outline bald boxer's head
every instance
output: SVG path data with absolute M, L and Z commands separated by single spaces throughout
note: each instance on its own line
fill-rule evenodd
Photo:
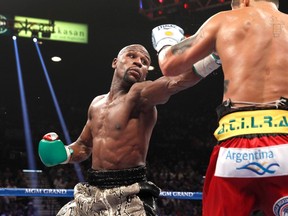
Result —
M 145 81 L 148 73 L 149 67 L 151 63 L 151 59 L 149 54 L 145 47 L 139 44 L 133 44 L 126 46 L 118 52 L 117 58 L 114 58 L 112 64 L 112 68 L 114 68 L 114 78 L 121 79 L 125 82 L 122 83 L 127 87 L 130 88 L 134 83 L 139 82 Z
M 258 2 L 264 1 L 265 2 L 270 2 L 274 3 L 277 7 L 278 9 L 279 7 L 279 0 L 232 0 L 231 5 L 232 9 L 239 8 L 240 4 L 243 3 L 249 5 L 249 4 L 251 1 Z
M 151 58 L 148 52 L 145 47 L 139 44 L 132 44 L 127 46 L 123 48 L 122 48 L 118 54 L 118 57 L 123 54 L 123 53 L 128 51 L 131 50 L 138 51 L 142 53 L 148 58 L 150 62 L 148 63 L 151 63 Z

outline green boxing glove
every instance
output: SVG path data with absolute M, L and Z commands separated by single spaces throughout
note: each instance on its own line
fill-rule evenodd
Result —
M 73 153 L 73 149 L 69 147 L 64 145 L 57 134 L 53 132 L 51 132 L 44 135 L 42 140 L 39 142 L 38 151 L 39 156 L 44 165 L 48 167 L 54 166 L 60 164 L 64 164 L 68 163 Z

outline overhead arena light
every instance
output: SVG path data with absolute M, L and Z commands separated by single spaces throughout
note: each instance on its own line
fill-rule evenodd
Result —
M 61 57 L 58 56 L 54 56 L 50 59 L 54 62 L 60 62 L 62 60 Z

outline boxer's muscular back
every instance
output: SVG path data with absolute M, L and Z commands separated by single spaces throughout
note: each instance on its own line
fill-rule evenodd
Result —
M 223 64 L 223 69 L 225 78 L 224 96 L 224 100 L 229 98 L 236 101 L 263 102 L 267 102 L 276 100 L 281 96 L 288 97 L 288 34 L 288 16 L 271 7 L 248 7 L 240 9 L 233 10 L 228 13 L 224 13 L 225 19 L 225 23 L 218 33 L 217 37 L 216 48 L 221 57 Z

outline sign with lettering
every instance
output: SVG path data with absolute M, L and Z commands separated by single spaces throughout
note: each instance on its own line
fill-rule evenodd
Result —
M 88 43 L 88 24 L 76 23 L 66 22 L 54 20 L 42 19 L 27 17 L 19 16 L 15 16 L 14 21 L 14 29 L 18 31 L 18 37 L 33 37 L 33 34 L 37 34 L 37 38 L 41 39 L 50 40 L 70 42 L 81 43 Z

